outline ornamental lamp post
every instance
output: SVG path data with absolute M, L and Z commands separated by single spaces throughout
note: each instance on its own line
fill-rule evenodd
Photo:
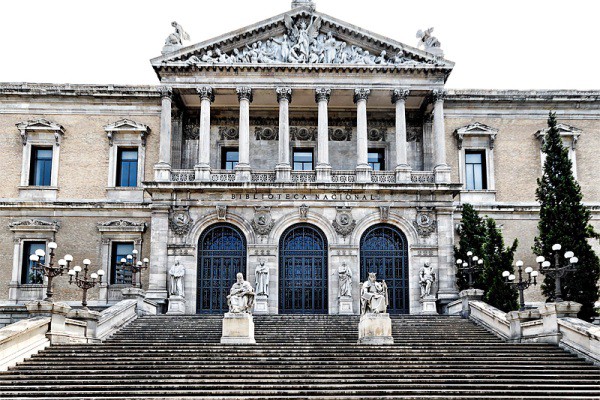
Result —
M 134 249 L 131 254 L 127 254 L 126 258 L 122 258 L 117 264 L 120 268 L 131 271 L 132 273 L 132 287 L 137 287 L 136 280 L 136 274 L 140 273 L 139 280 L 139 288 L 142 289 L 142 283 L 141 274 L 142 270 L 147 269 L 149 265 L 149 259 L 145 258 L 141 261 L 137 261 L 138 250 Z
M 543 256 L 538 256 L 536 260 L 540 266 L 540 272 L 546 275 L 554 276 L 555 284 L 555 288 L 554 292 L 555 302 L 562 302 L 561 278 L 565 276 L 568 273 L 576 270 L 575 264 L 579 261 L 572 251 L 567 251 L 564 253 L 564 257 L 567 261 L 561 265 L 559 250 L 563 247 L 559 244 L 554 244 L 552 248 L 554 260 L 554 265 L 552 265 L 550 261 L 546 260 Z
M 104 275 L 104 271 L 100 268 L 97 273 L 93 273 L 88 277 L 89 267 L 92 262 L 88 259 L 84 259 L 83 262 L 84 266 L 83 271 L 83 275 L 81 278 L 79 275 L 82 271 L 81 266 L 76 266 L 68 271 L 69 279 L 69 284 L 76 283 L 77 286 L 83 290 L 82 302 L 82 306 L 87 310 L 87 291 L 92 288 L 97 284 L 102 282 L 102 278 Z
M 528 275 L 527 280 L 523 280 L 523 261 L 519 260 L 515 263 L 518 269 L 518 281 L 515 282 L 516 277 L 508 271 L 503 271 L 502 275 L 505 279 L 505 284 L 510 285 L 516 287 L 520 294 L 519 301 L 520 306 L 519 311 L 525 311 L 524 292 L 532 284 L 537 286 L 537 281 L 538 271 L 534 271 L 532 267 L 526 267 L 524 272 Z
M 456 261 L 457 266 L 463 275 L 468 274 L 468 279 L 469 289 L 473 289 L 473 274 L 481 271 L 484 260 L 478 257 L 479 256 L 474 256 L 472 251 L 467 251 L 467 260 L 465 261 L 458 259 Z
M 58 247 L 55 242 L 49 242 L 47 246 L 50 250 L 48 262 L 45 262 L 46 255 L 45 251 L 41 249 L 37 249 L 34 254 L 30 255 L 29 259 L 33 264 L 31 270 L 42 272 L 42 275 L 48 277 L 48 282 L 45 301 L 51 302 L 53 293 L 52 288 L 52 281 L 54 277 L 61 275 L 67 270 L 70 262 L 73 259 L 71 255 L 67 254 L 64 259 L 60 259 L 57 266 L 54 265 L 55 251 Z

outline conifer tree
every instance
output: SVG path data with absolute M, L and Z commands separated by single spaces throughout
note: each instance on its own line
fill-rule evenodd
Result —
M 467 251 L 472 251 L 474 255 L 481 257 L 485 240 L 485 223 L 473 206 L 468 203 L 464 203 L 462 207 L 462 215 L 461 224 L 459 230 L 459 246 L 454 248 L 455 256 L 455 260 L 467 260 Z M 460 290 L 468 289 L 468 279 L 465 278 L 457 266 L 457 284 Z M 475 288 L 481 288 L 481 274 L 475 274 L 474 279 L 474 284 Z
M 518 309 L 518 291 L 511 285 L 504 283 L 505 278 L 501 275 L 503 271 L 514 272 L 513 261 L 515 252 L 519 241 L 515 239 L 511 247 L 505 247 L 502 235 L 496 224 L 495 219 L 489 218 L 486 221 L 486 238 L 482 255 L 484 262 L 484 266 L 482 274 L 482 285 L 481 289 L 485 290 L 484 297 L 484 301 L 493 306 L 506 312 Z
M 590 224 L 591 212 L 583 206 L 581 188 L 572 173 L 572 163 L 568 156 L 568 151 L 563 145 L 557 126 L 555 113 L 550 113 L 548 121 L 549 129 L 545 137 L 543 149 L 545 156 L 542 179 L 538 179 L 538 187 L 536 191 L 536 198 L 540 203 L 540 219 L 538 225 L 539 236 L 535 238 L 534 253 L 548 258 L 552 252 L 552 245 L 557 243 L 562 245 L 561 256 L 567 250 L 573 251 L 579 260 L 576 266 L 576 271 L 567 274 L 562 280 L 562 298 L 583 304 L 578 317 L 589 321 L 595 314 L 594 303 L 599 297 L 598 282 L 600 275 L 600 262 L 587 240 L 600 237 Z M 552 302 L 554 294 L 554 281 L 552 276 L 547 273 L 542 286 L 543 292 Z M 561 257 L 561 262 L 565 259 Z

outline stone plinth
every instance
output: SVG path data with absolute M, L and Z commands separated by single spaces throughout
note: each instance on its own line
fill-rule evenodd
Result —
M 543 334 L 539 341 L 559 345 L 562 335 L 559 330 L 558 319 L 570 317 L 576 318 L 582 306 L 580 303 L 564 301 L 566 302 L 552 303 L 547 303 L 539 307 L 539 312 L 542 318 L 543 324 Z
M 66 332 L 65 322 L 71 307 L 65 303 L 56 302 L 56 303 L 45 301 L 35 301 L 26 304 L 27 310 L 32 317 L 38 317 L 40 316 L 51 317 L 50 330 L 46 335 L 52 344 L 70 343 L 69 337 Z
M 101 341 L 97 339 L 97 329 L 98 323 L 100 316 L 99 312 L 85 308 L 81 309 L 74 309 L 69 312 L 67 316 L 69 318 L 85 322 L 87 325 L 85 335 L 87 343 L 100 343 Z
M 388 313 L 368 313 L 361 316 L 359 324 L 359 337 L 358 344 L 365 344 L 382 345 L 385 344 L 393 344 L 392 329 L 391 320 Z
M 521 324 L 528 321 L 538 319 L 540 318 L 540 314 L 538 310 L 527 310 L 525 311 L 511 311 L 507 313 L 506 318 L 510 325 L 509 338 L 509 342 L 520 342 L 522 338 L 523 334 L 523 329 Z
M 470 314 L 470 308 L 469 301 L 482 300 L 484 293 L 484 291 L 480 289 L 467 289 L 459 292 L 459 297 L 462 302 L 462 307 L 461 316 L 464 318 L 468 318 Z
M 268 313 L 268 297 L 265 295 L 256 295 L 255 297 L 254 304 L 254 308 L 253 313 L 259 315 L 269 314 Z
M 168 309 L 167 314 L 174 315 L 180 315 L 185 314 L 185 309 L 186 301 L 184 297 L 177 295 L 171 295 L 168 300 Z
M 434 296 L 426 296 L 420 299 L 421 306 L 421 309 L 420 314 L 425 315 L 436 315 L 438 314 L 437 309 L 437 298 Z
M 226 344 L 255 344 L 253 318 L 251 314 L 243 313 L 225 313 L 222 325 L 222 332 L 221 343 Z
M 342 296 L 338 298 L 339 312 L 340 315 L 353 315 L 353 301 L 352 297 L 348 296 Z

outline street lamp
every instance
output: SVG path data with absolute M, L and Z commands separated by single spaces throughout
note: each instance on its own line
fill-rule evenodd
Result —
M 88 259 L 84 259 L 83 262 L 84 266 L 83 271 L 83 275 L 81 278 L 79 275 L 82 271 L 81 266 L 76 266 L 68 271 L 69 279 L 69 285 L 75 282 L 77 286 L 83 290 L 82 305 L 85 308 L 87 308 L 87 291 L 92 288 L 97 284 L 102 282 L 102 278 L 105 272 L 101 269 L 98 270 L 97 273 L 93 273 L 88 277 L 89 266 L 92 262 Z
M 468 274 L 468 280 L 469 288 L 473 290 L 473 274 L 481 271 L 483 263 L 483 259 L 481 259 L 477 256 L 474 256 L 472 251 L 467 251 L 467 260 L 465 261 L 458 259 L 456 261 L 458 268 L 462 273 L 463 275 Z
M 528 275 L 527 280 L 523 281 L 523 261 L 519 260 L 515 263 L 518 269 L 518 281 L 515 282 L 516 277 L 508 271 L 503 271 L 502 275 L 505 279 L 505 283 L 512 286 L 516 287 L 519 292 L 520 296 L 520 300 L 519 302 L 520 306 L 519 311 L 525 311 L 524 290 L 528 288 L 532 284 L 535 286 L 537 283 L 536 279 L 538 275 L 538 271 L 534 271 L 532 267 L 526 267 L 524 272 Z
M 126 258 L 121 258 L 120 262 L 118 262 L 118 266 L 123 269 L 132 271 L 132 287 L 136 287 L 136 274 L 140 273 L 139 282 L 139 288 L 142 289 L 141 271 L 148 268 L 149 260 L 148 258 L 144 258 L 143 261 L 137 261 L 138 250 L 134 249 L 131 254 L 127 254 Z
M 550 261 L 546 260 L 543 256 L 538 256 L 536 259 L 540 266 L 540 272 L 546 275 L 554 276 L 555 282 L 555 302 L 562 302 L 561 278 L 565 276 L 568 272 L 572 272 L 576 270 L 575 264 L 579 261 L 572 251 L 568 251 L 564 253 L 564 257 L 567 261 L 561 265 L 559 252 L 562 247 L 560 244 L 554 244 L 552 247 L 554 259 L 554 265 L 552 266 Z
M 64 259 L 60 259 L 58 262 L 58 266 L 54 266 L 55 251 L 58 245 L 54 242 L 49 242 L 47 246 L 50 250 L 49 257 L 47 264 L 45 259 L 46 255 L 45 251 L 41 249 L 37 249 L 34 254 L 30 255 L 29 259 L 33 264 L 31 269 L 35 271 L 40 271 L 43 275 L 48 277 L 48 283 L 45 301 L 52 301 L 52 281 L 54 277 L 61 275 L 68 269 L 69 263 L 73 260 L 72 256 L 67 254 Z

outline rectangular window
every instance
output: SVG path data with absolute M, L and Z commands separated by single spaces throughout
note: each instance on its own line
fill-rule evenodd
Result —
M 46 242 L 30 241 L 23 243 L 23 249 L 21 283 L 24 284 L 43 284 L 43 275 L 42 271 L 36 271 L 32 269 L 33 265 L 33 262 L 29 260 L 30 255 L 35 254 L 35 251 L 39 249 L 46 251 Z M 39 260 L 43 263 L 45 262 L 44 257 Z
M 314 169 L 313 164 L 313 149 L 293 149 L 293 170 L 298 171 L 309 171 Z
M 368 149 L 368 163 L 374 171 L 380 171 L 385 170 L 385 162 L 384 153 L 385 153 L 384 149 Z
M 138 149 L 119 148 L 117 154 L 117 169 L 116 186 L 123 187 L 134 187 L 138 186 L 137 178 L 138 172 Z
M 29 186 L 51 186 L 52 162 L 53 151 L 52 148 L 33 146 L 31 150 L 31 160 L 29 182 Z
M 228 170 L 233 170 L 239 161 L 239 152 L 237 148 L 223 148 L 221 156 L 221 169 Z
M 131 284 L 132 280 L 132 275 L 130 270 L 125 270 L 119 267 L 118 264 L 122 258 L 126 258 L 126 256 L 131 254 L 134 249 L 134 246 L 132 242 L 112 242 L 111 261 L 111 284 Z
M 466 189 L 469 190 L 482 190 L 487 189 L 485 157 L 485 151 L 465 151 L 465 167 Z

